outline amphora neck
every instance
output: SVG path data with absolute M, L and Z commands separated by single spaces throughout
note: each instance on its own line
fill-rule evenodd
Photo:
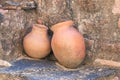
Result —
M 48 29 L 49 28 L 44 25 L 38 24 L 34 24 L 32 30 L 32 32 L 36 32 L 40 33 L 47 32 Z
M 51 30 L 54 32 L 58 30 L 65 29 L 73 26 L 73 21 L 71 20 L 67 20 L 69 21 L 61 22 L 56 24 L 51 27 Z

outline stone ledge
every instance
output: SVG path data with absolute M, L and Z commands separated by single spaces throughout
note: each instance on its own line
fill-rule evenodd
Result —
M 32 60 L 22 59 L 14 62 L 12 62 L 12 66 L 11 67 L 1 68 L 0 67 L 0 72 L 1 80 L 96 80 L 97 78 L 106 77 L 114 74 L 115 73 L 115 69 L 106 68 L 102 68 L 88 67 L 82 66 L 79 68 L 73 71 L 74 70 L 70 71 L 66 71 L 56 66 L 53 61 L 43 60 Z

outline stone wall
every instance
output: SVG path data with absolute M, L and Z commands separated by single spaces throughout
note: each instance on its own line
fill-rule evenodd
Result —
M 118 26 L 118 22 L 120 14 L 120 8 L 118 5 L 120 4 L 119 0 L 35 0 L 37 7 L 36 9 L 26 10 L 19 10 L 21 9 L 13 10 L 8 10 L 8 13 L 4 14 L 4 18 L 1 23 L 0 28 L 0 57 L 1 59 L 10 60 L 14 60 L 19 57 L 25 54 L 22 46 L 22 40 L 27 31 L 31 28 L 32 24 L 33 24 L 39 19 L 41 19 L 44 23 L 45 25 L 49 27 L 55 24 L 56 23 L 60 22 L 64 19 L 71 19 L 74 21 L 75 25 L 75 26 L 83 35 L 86 41 L 86 52 L 87 54 L 86 61 L 89 60 L 93 60 L 96 58 L 100 58 L 113 60 L 120 61 L 119 56 L 120 58 L 120 38 L 119 33 L 120 35 L 120 29 Z M 10 0 L 12 1 L 19 2 L 19 3 L 23 0 Z M 6 0 L 4 1 L 0 1 L 3 6 Z M 26 0 L 29 2 L 32 0 Z

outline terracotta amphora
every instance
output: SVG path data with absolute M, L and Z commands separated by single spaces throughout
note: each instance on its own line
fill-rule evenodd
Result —
M 53 35 L 51 44 L 53 52 L 55 56 L 59 63 L 60 64 L 67 68 L 77 68 L 81 63 L 84 60 L 85 56 L 85 46 L 84 39 L 82 35 L 77 29 L 73 27 L 73 21 L 71 20 L 69 20 L 64 22 L 58 23 L 56 24 L 51 27 L 52 32 L 53 30 Z
M 24 49 L 28 56 L 30 56 L 30 57 L 38 59 L 39 58 L 43 58 L 47 56 L 50 52 L 51 48 L 50 47 L 50 42 L 47 32 L 48 34 L 47 30 L 48 32 L 48 28 L 45 26 L 41 24 L 34 24 L 32 28 L 32 31 L 24 37 L 23 43 Z

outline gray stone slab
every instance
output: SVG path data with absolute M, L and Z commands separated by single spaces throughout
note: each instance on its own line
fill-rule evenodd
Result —
M 10 74 L 16 76 L 24 77 L 23 80 L 96 80 L 97 78 L 104 77 L 111 75 L 115 73 L 115 70 L 114 69 L 106 68 L 99 68 L 85 67 L 83 66 L 76 70 L 72 71 L 66 71 L 60 68 L 55 65 L 54 61 L 44 60 L 31 60 L 23 59 L 21 60 L 20 60 L 13 62 L 12 63 L 13 66 L 5 68 L 0 68 L 0 74 Z

